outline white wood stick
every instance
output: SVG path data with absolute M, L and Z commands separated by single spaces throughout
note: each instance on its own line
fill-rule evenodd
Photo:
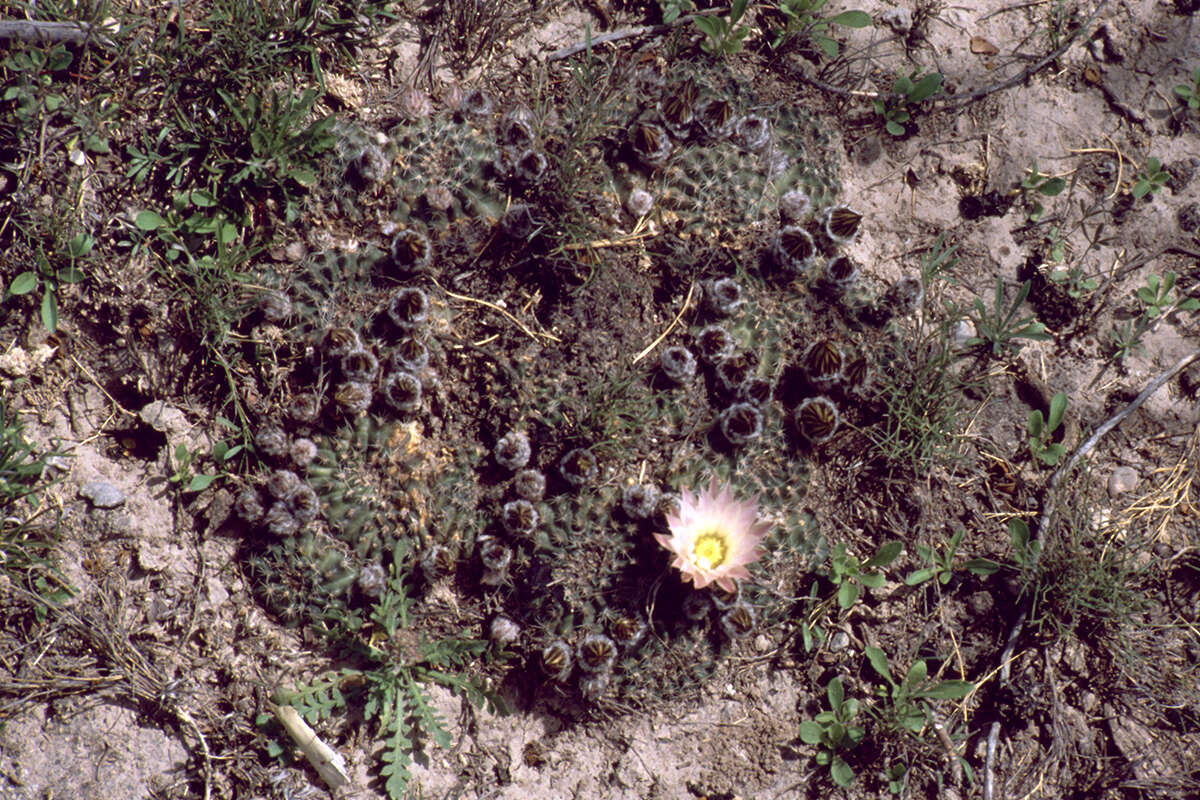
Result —
M 325 783 L 332 789 L 336 789 L 348 783 L 350 779 L 346 767 L 344 757 L 322 741 L 293 706 L 268 703 L 269 708 Z

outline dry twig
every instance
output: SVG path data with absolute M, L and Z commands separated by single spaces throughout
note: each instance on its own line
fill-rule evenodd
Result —
M 95 42 L 107 47 L 113 46 L 113 42 L 106 37 L 95 33 L 91 25 L 85 22 L 61 22 L 34 20 L 0 20 L 0 39 L 14 39 L 19 41 L 40 43 L 61 42 L 80 44 Z

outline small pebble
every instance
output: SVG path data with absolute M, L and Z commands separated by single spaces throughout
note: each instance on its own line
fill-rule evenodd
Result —
M 116 508 L 125 502 L 125 495 L 115 486 L 106 482 L 91 482 L 82 486 L 79 491 L 79 495 L 90 501 L 95 508 Z
M 966 348 L 968 342 L 978 334 L 972 321 L 964 319 L 957 322 L 954 327 L 952 333 L 952 342 L 954 347 L 958 349 Z
M 842 631 L 838 631 L 830 638 L 829 649 L 832 652 L 838 652 L 845 649 L 850 643 L 850 639 L 849 635 Z
M 1139 478 L 1137 471 L 1133 468 L 1128 466 L 1121 466 L 1114 469 L 1108 481 L 1107 487 L 1110 497 L 1117 497 L 1133 490 L 1137 485 Z

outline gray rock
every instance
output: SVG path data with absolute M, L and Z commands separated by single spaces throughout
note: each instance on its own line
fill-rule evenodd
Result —
M 99 481 L 94 481 L 83 485 L 79 490 L 79 495 L 91 502 L 94 507 L 101 508 L 114 508 L 124 504 L 126 498 L 122 491 L 110 483 Z
M 841 631 L 837 631 L 830 639 L 829 648 L 831 652 L 838 652 L 845 649 L 850 643 L 850 639 L 849 635 Z
M 1136 487 L 1140 477 L 1134 468 L 1127 466 L 1121 466 L 1114 469 L 1108 481 L 1107 488 L 1108 492 L 1111 497 L 1117 497 L 1131 491 Z

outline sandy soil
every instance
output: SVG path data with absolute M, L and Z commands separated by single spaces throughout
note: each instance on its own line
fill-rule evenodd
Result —
M 864 232 L 848 250 L 876 286 L 916 272 L 920 255 L 941 232 L 950 235 L 962 260 L 947 299 L 989 298 L 997 275 L 1010 283 L 1044 274 L 1046 226 L 1031 227 L 1023 200 L 1003 201 L 996 213 L 967 218 L 965 198 L 1009 197 L 1030 165 L 1072 181 L 1071 194 L 1044 200 L 1056 215 L 1100 202 L 1110 241 L 1091 250 L 1077 226 L 1066 243 L 1105 283 L 1080 309 L 1042 279 L 1032 305 L 1056 338 L 1026 346 L 1015 361 L 996 366 L 964 433 L 1004 454 L 1022 451 L 1030 385 L 1068 392 L 1077 443 L 1199 342 L 1196 316 L 1183 313 L 1156 327 L 1122 367 L 1106 367 L 1108 330 L 1135 309 L 1131 296 L 1150 274 L 1177 271 L 1181 292 L 1194 294 L 1200 277 L 1200 179 L 1200 116 L 1177 103 L 1171 89 L 1200 61 L 1200 23 L 1163 1 L 1106 2 L 1085 36 L 1028 79 L 959 107 L 920 115 L 910 135 L 890 137 L 864 103 L 794 82 L 795 101 L 816 109 L 834 137 L 844 198 L 865 215 Z M 239 555 L 243 532 L 227 520 L 231 493 L 209 490 L 183 508 L 171 483 L 170 453 L 179 442 L 202 454 L 219 434 L 209 409 L 192 405 L 155 374 L 173 343 L 140 343 L 149 364 L 123 380 L 147 386 L 156 403 L 124 409 L 108 393 L 107 363 L 92 362 L 95 351 L 57 339 L 38 355 L 46 334 L 33 323 L 4 349 L 3 389 L 38 442 L 57 442 L 70 459 L 51 497 L 62 510 L 61 569 L 86 609 L 103 612 L 156 667 L 158 686 L 206 726 L 203 746 L 194 725 L 114 687 L 53 692 L 55 699 L 23 705 L 0 726 L 0 797 L 27 800 L 52 797 L 133 798 L 202 796 L 207 773 L 213 797 L 318 797 L 327 794 L 315 772 L 300 762 L 285 767 L 268 757 L 254 723 L 270 687 L 300 683 L 330 665 L 311 638 L 279 625 L 250 592 Z M 451 750 L 434 749 L 414 768 L 420 797 L 472 798 L 784 798 L 876 796 L 864 786 L 835 791 L 796 731 L 821 706 L 823 679 L 847 657 L 828 644 L 810 658 L 778 653 L 779 642 L 762 635 L 737 644 L 712 678 L 685 697 L 631 713 L 561 712 L 561 704 L 517 677 L 503 684 L 518 712 L 501 716 L 469 708 L 447 692 L 434 690 L 437 706 L 455 730 Z M 1071 640 L 1018 649 L 1013 675 L 1050 674 L 1035 685 L 1054 695 L 1001 737 L 996 797 L 1182 797 L 1195 790 L 1200 768 L 1200 729 L 1194 716 L 1171 728 L 1128 694 L 1092 690 L 1098 675 L 1114 668 Z M 831 11 L 857 6 L 871 14 L 877 25 L 844 33 L 848 67 L 822 79 L 848 90 L 876 91 L 912 64 L 939 70 L 956 97 L 1005 81 L 1054 48 L 1048 16 L 1058 4 L 947 6 L 864 2 L 831 4 Z M 1161 388 L 1094 452 L 1094 516 L 1127 514 L 1132 498 L 1156 496 L 1177 464 L 1196 465 L 1196 368 Z M 484 82 L 527 71 L 554 49 L 584 39 L 585 32 L 638 24 L 633 11 L 614 10 L 612 21 L 566 4 L 482 67 Z M 386 93 L 371 73 L 390 54 L 411 65 L 419 54 L 416 31 L 403 24 L 391 30 L 365 74 L 330 77 L 360 119 L 384 117 Z M 352 783 L 338 798 L 377 798 L 378 747 L 352 719 L 319 725 L 318 733 L 347 756 Z M 856 650 L 874 636 L 875 624 L 913 602 L 897 574 L 839 626 Z M 995 654 L 1006 631 L 988 605 L 1010 601 L 986 586 L 955 601 L 985 606 L 950 624 L 968 645 Z M 975 769 L 975 783 L 949 777 L 940 797 L 981 797 L 989 717 L 970 720 L 961 752 Z M 1160 553 L 1175 559 L 1200 546 L 1194 509 L 1185 503 L 1157 534 Z M 1127 197 L 1130 180 L 1150 155 L 1161 159 L 1173 176 L 1164 190 L 1136 202 Z M 1089 789 L 1079 782 L 1088 758 L 1120 761 L 1120 779 Z M 78 495 L 81 487 L 97 480 L 114 485 L 125 497 L 114 509 L 97 509 Z M 974 523 L 995 541 L 978 552 L 995 555 L 1005 550 L 1003 526 L 980 511 Z M 911 11 L 921 24 L 902 38 L 880 21 L 894 9 Z M 1136 470 L 1136 486 L 1115 496 L 1103 488 L 1118 466 Z M 481 77 L 440 71 L 436 78 L 471 86 Z M 1025 461 L 1016 480 L 1032 484 L 1045 477 Z M 1075 21 L 1086 19 L 1096 4 L 1067 3 Z M 615 54 L 656 45 L 634 38 L 615 45 Z M 990 715 L 1024 707 L 1016 696 L 991 706 Z M 833 491 L 852 480 L 819 475 L 813 481 Z M 100 607 L 95 597 L 120 596 L 124 604 Z M 795 70 L 814 77 L 813 66 L 797 57 Z M 943 512 L 933 499 L 920 524 Z M 1196 665 L 1195 639 L 1180 651 Z

